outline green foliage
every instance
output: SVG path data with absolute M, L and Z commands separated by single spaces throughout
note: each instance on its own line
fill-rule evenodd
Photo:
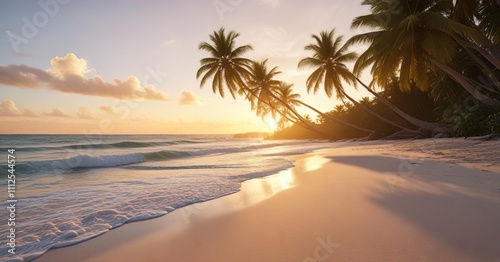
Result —
M 486 122 L 486 128 L 488 128 L 493 133 L 500 133 L 500 112 L 496 112 L 496 113 L 491 114 L 487 117 Z
M 235 95 L 243 85 L 244 79 L 249 74 L 248 69 L 251 60 L 240 56 L 253 49 L 250 45 L 235 47 L 235 40 L 240 34 L 233 31 L 226 33 L 224 28 L 220 28 L 218 31 L 214 31 L 210 37 L 211 43 L 205 42 L 200 43 L 198 48 L 208 52 L 212 56 L 200 59 L 200 67 L 196 74 L 197 79 L 201 77 L 200 88 L 204 85 L 208 79 L 212 78 L 212 89 L 214 93 L 219 93 L 223 98 L 227 88 L 234 99 Z
M 442 119 L 444 123 L 451 124 L 455 127 L 455 135 L 467 137 L 472 136 L 480 136 L 489 134 L 500 131 L 500 111 L 496 111 L 483 105 L 477 104 L 470 107 L 463 107 L 454 105 L 444 112 Z
M 233 31 L 226 33 L 224 27 L 210 35 L 211 42 L 202 42 L 198 49 L 209 52 L 210 56 L 200 60 L 201 66 L 197 73 L 197 78 L 201 78 L 201 87 L 212 78 L 212 90 L 224 97 L 224 91 L 229 91 L 232 96 L 245 95 L 258 115 L 264 117 L 270 115 L 281 119 L 279 123 L 280 130 L 274 134 L 274 138 L 325 139 L 345 139 L 365 137 L 368 131 L 389 135 L 402 129 L 428 128 L 428 124 L 443 123 L 447 131 L 451 125 L 456 136 L 474 136 L 500 132 L 500 73 L 500 17 L 498 13 L 500 6 L 498 0 L 457 1 L 443 0 L 400 1 L 366 0 L 361 3 L 371 8 L 371 14 L 357 17 L 352 21 L 352 28 L 363 28 L 369 31 L 350 38 L 345 45 L 341 45 L 342 36 L 335 37 L 335 30 L 322 32 L 318 35 L 312 35 L 314 42 L 304 48 L 313 54 L 299 61 L 299 67 L 310 67 L 315 69 L 306 82 L 307 90 L 316 93 L 322 86 L 328 97 L 335 96 L 345 103 L 347 98 L 351 103 L 336 106 L 331 112 L 322 113 L 300 100 L 300 96 L 292 91 L 292 85 L 273 78 L 279 74 L 276 67 L 268 70 L 266 61 L 256 62 L 242 56 L 253 48 L 249 45 L 235 47 L 235 39 L 240 35 Z M 349 96 L 350 92 L 343 87 L 356 88 L 356 80 L 370 91 L 356 76 L 370 66 L 373 79 L 371 87 L 382 87 L 382 93 L 372 93 L 379 100 L 364 98 L 358 102 Z M 302 118 L 294 109 L 298 106 L 304 106 L 320 114 L 313 123 L 314 116 Z M 347 49 L 353 44 L 367 44 L 368 48 L 359 56 Z M 352 73 L 344 63 L 356 61 Z M 475 100 L 473 105 L 465 105 L 473 96 Z M 288 122 L 295 123 L 288 127 Z
M 335 140 L 348 139 L 353 139 L 367 137 L 366 133 L 332 120 L 332 118 L 339 119 L 363 128 L 374 130 L 383 135 L 390 135 L 399 129 L 378 119 L 356 106 L 350 103 L 346 103 L 343 105 L 337 105 L 333 110 L 328 112 L 323 116 L 319 115 L 316 119 L 316 124 L 313 125 L 318 129 L 326 132 L 329 136 L 313 132 L 295 124 L 290 127 L 281 129 L 275 132 L 273 139 L 331 139 Z M 365 97 L 358 101 L 363 104 L 375 112 L 387 118 L 393 119 L 397 119 L 396 115 L 376 100 Z M 304 117 L 310 120 L 310 117 Z M 404 124 L 402 121 L 400 124 Z

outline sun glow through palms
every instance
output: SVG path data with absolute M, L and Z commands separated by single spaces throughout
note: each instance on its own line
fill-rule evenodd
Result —
M 274 119 L 272 116 L 268 115 L 265 119 L 265 123 L 267 124 L 268 128 L 272 130 L 273 131 L 275 131 L 278 127 L 278 120 Z

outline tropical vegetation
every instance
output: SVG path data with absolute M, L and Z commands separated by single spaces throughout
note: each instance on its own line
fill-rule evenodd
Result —
M 281 73 L 277 67 L 268 67 L 268 60 L 254 61 L 245 56 L 253 49 L 251 45 L 236 46 L 236 40 L 239 34 L 233 31 L 227 32 L 222 28 L 210 35 L 211 42 L 202 42 L 198 48 L 209 53 L 209 57 L 201 59 L 197 77 L 202 88 L 210 79 L 213 92 L 224 96 L 227 90 L 234 98 L 239 95 L 245 98 L 259 117 L 278 119 L 279 127 L 273 138 L 307 138 L 336 139 L 364 138 L 373 139 L 385 138 L 389 139 L 492 135 L 497 137 L 500 130 L 500 15 L 500 1 L 496 0 L 366 0 L 361 3 L 370 7 L 371 13 L 354 18 L 352 22 L 352 29 L 362 28 L 365 32 L 354 36 L 344 42 L 342 35 L 335 35 L 335 29 L 312 35 L 312 43 L 303 47 L 309 56 L 298 61 L 298 68 L 313 68 L 312 72 L 305 83 L 306 91 L 316 93 L 322 89 L 327 97 L 332 98 L 332 111 L 322 112 L 304 101 L 293 89 L 294 85 L 279 79 Z M 373 96 L 356 100 L 349 93 L 360 86 Z M 308 115 L 301 116 L 297 111 L 297 107 L 304 107 L 318 115 L 314 120 Z M 361 82 L 360 75 L 366 69 L 370 69 L 372 80 L 368 83 Z M 364 44 L 366 49 L 360 54 L 350 51 L 353 45 Z M 333 96 L 343 104 L 334 106 Z M 352 70 L 348 69 L 347 63 L 355 63 Z

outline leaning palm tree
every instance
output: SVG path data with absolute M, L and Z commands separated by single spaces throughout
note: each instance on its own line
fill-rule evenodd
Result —
M 295 107 L 300 106 L 300 94 L 294 93 L 292 88 L 293 84 L 288 83 L 284 82 L 280 82 L 279 86 L 277 88 L 277 96 L 283 101 L 294 108 Z M 280 106 L 280 109 L 283 111 L 285 116 L 290 116 L 288 117 L 281 117 L 279 121 L 278 122 L 278 127 L 283 128 L 285 128 L 290 120 L 290 118 L 293 118 L 293 114 L 286 107 Z
M 362 4 L 371 6 L 371 14 L 357 17 L 352 21 L 352 28 L 365 27 L 376 31 L 359 34 L 349 39 L 348 44 L 362 43 L 369 44 L 368 48 L 358 59 L 354 68 L 354 73 L 358 75 L 363 69 L 371 65 L 371 72 L 374 79 L 374 84 L 385 87 L 394 75 L 399 74 L 402 90 L 409 90 L 413 82 L 419 88 L 424 91 L 428 90 L 429 71 L 435 68 L 444 71 L 480 102 L 493 106 L 500 106 L 500 102 L 485 94 L 483 88 L 475 84 L 469 79 L 449 66 L 457 50 L 453 35 L 476 38 L 476 31 L 456 21 L 446 18 L 445 14 L 450 12 L 453 5 L 452 1 L 446 0 L 400 0 L 395 13 L 394 7 L 383 0 L 365 0 Z
M 332 97 L 335 92 L 336 97 L 342 101 L 346 98 L 356 106 L 364 110 L 370 114 L 383 121 L 401 129 L 408 129 L 398 124 L 381 116 L 363 104 L 358 102 L 347 94 L 344 88 L 343 82 L 355 86 L 356 78 L 347 68 L 345 63 L 355 61 L 358 55 L 353 52 L 348 52 L 346 47 L 341 45 L 343 36 L 334 37 L 335 29 L 328 32 L 324 31 L 317 35 L 311 35 L 315 42 L 306 46 L 305 50 L 313 52 L 313 56 L 302 59 L 298 64 L 299 68 L 308 66 L 316 68 L 309 77 L 306 82 L 308 92 L 313 91 L 315 94 L 323 83 L 324 90 L 328 97 Z
M 210 35 L 212 43 L 202 42 L 199 46 L 200 50 L 208 51 L 212 56 L 200 60 L 201 66 L 197 72 L 197 79 L 203 75 L 200 85 L 202 87 L 208 79 L 212 77 L 212 88 L 214 93 L 218 92 L 223 98 L 226 87 L 230 92 L 234 99 L 236 93 L 243 94 L 252 101 L 266 104 L 271 107 L 273 101 L 262 99 L 268 96 L 276 100 L 286 107 L 296 116 L 299 121 L 304 123 L 310 129 L 317 131 L 314 127 L 310 126 L 293 108 L 285 103 L 271 91 L 267 90 L 263 91 L 255 87 L 249 88 L 246 83 L 254 74 L 250 74 L 251 66 L 258 66 L 260 63 L 255 63 L 248 59 L 240 56 L 253 48 L 249 45 L 235 47 L 235 39 L 240 35 L 232 30 L 226 35 L 224 27 Z M 371 130 L 361 128 L 340 120 L 336 120 L 339 122 L 366 132 L 371 132 Z M 318 113 L 323 114 L 303 102 L 303 104 L 313 109 Z
M 269 70 L 268 71 L 267 64 L 267 59 L 260 62 L 252 61 L 250 67 L 249 72 L 249 76 L 246 83 L 247 89 L 241 89 L 239 93 L 245 93 L 247 97 L 246 97 L 251 103 L 253 107 L 260 108 L 265 106 L 272 107 L 273 101 L 278 99 L 274 97 L 280 82 L 280 81 L 275 79 L 275 76 L 281 73 L 276 66 Z
M 471 48 L 477 51 L 500 71 L 500 19 L 498 15 L 500 12 L 500 3 L 496 0 L 476 0 L 472 1 L 468 0 L 456 0 L 450 17 L 454 20 L 466 26 L 476 30 L 479 34 L 465 36 L 453 35 L 454 39 L 462 46 L 466 48 Z
M 212 44 L 203 41 L 199 46 L 200 50 L 208 51 L 212 56 L 200 60 L 201 66 L 197 72 L 197 79 L 203 75 L 200 85 L 202 87 L 209 78 L 213 77 L 212 84 L 213 93 L 218 93 L 223 97 L 224 97 L 226 87 L 234 99 L 236 94 L 245 84 L 245 80 L 249 73 L 248 71 L 251 60 L 241 57 L 246 52 L 247 52 L 253 49 L 250 45 L 235 47 L 235 39 L 240 35 L 232 30 L 227 35 L 224 28 L 220 28 L 219 30 L 214 32 L 210 37 Z
M 261 103 L 257 105 L 257 103 L 252 103 L 252 109 L 256 110 L 257 115 L 264 119 L 269 115 L 275 119 L 279 118 L 278 125 L 279 128 L 285 128 L 289 122 L 295 123 L 301 125 L 300 121 L 294 113 L 289 108 L 291 107 L 295 112 L 295 107 L 301 106 L 300 94 L 294 93 L 292 88 L 294 84 L 291 84 L 281 81 L 275 89 L 275 94 L 279 99 L 279 101 L 269 96 L 269 103 L 267 104 Z
M 294 106 L 281 99 L 278 95 L 279 86 L 281 82 L 275 79 L 275 76 L 281 73 L 275 66 L 268 71 L 267 64 L 267 59 L 262 61 L 252 61 L 249 68 L 249 72 L 245 88 L 240 89 L 240 94 L 244 94 L 246 98 L 251 103 L 252 109 L 256 110 L 258 116 L 264 117 L 268 114 L 271 114 L 274 118 L 278 114 L 290 121 L 293 121 L 303 127 L 319 133 L 326 133 L 323 131 L 319 130 L 303 119 L 301 115 L 295 110 Z
M 223 98 L 226 88 L 234 98 L 237 93 L 244 94 L 252 98 L 252 102 L 260 99 L 247 86 L 246 82 L 250 75 L 250 68 L 252 61 L 241 56 L 246 52 L 253 49 L 250 45 L 235 47 L 235 39 L 240 35 L 233 31 L 226 33 L 224 28 L 220 28 L 218 31 L 214 31 L 210 37 L 211 43 L 203 42 L 199 45 L 199 49 L 205 51 L 209 52 L 211 56 L 200 60 L 201 67 L 197 71 L 197 79 L 201 77 L 200 85 L 202 88 L 208 79 L 213 78 L 212 83 L 212 89 L 214 93 L 219 93 Z M 269 103 L 270 101 L 264 102 Z

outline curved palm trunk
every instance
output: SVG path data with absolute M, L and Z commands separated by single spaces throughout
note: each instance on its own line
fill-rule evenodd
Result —
M 355 77 L 358 82 L 368 91 L 383 103 L 389 108 L 397 114 L 413 125 L 417 127 L 425 129 L 431 131 L 439 130 L 445 133 L 451 133 L 453 130 L 451 126 L 434 123 L 429 122 L 421 120 L 409 115 L 401 110 L 395 106 L 382 96 L 367 86 L 357 77 Z
M 341 91 L 345 97 L 346 97 L 356 106 L 364 110 L 368 113 L 382 121 L 399 128 L 403 130 L 410 130 L 390 120 L 383 117 L 366 106 L 360 103 L 354 99 L 349 96 L 346 92 L 342 91 Z
M 304 128 L 327 136 L 331 136 L 331 134 L 320 130 L 312 126 L 301 116 L 296 112 L 294 108 L 289 105 L 284 101 L 277 97 L 273 94 L 270 95 L 281 103 L 291 112 L 299 119 L 299 121 L 295 121 L 288 117 L 287 115 L 271 105 L 272 104 L 267 101 L 263 100 L 253 92 L 245 86 L 242 88 L 260 101 L 271 107 L 271 108 L 275 108 L 278 113 L 282 116 L 286 118 L 293 123 L 294 123 Z
M 458 43 L 463 47 L 466 48 L 471 48 L 477 51 L 498 69 L 500 69 L 500 57 L 497 50 L 489 51 L 486 49 L 482 47 L 468 41 L 462 38 L 455 35 L 453 35 L 454 40 Z M 492 50 L 492 47 L 485 47 L 491 50 Z M 487 41 L 483 42 L 487 44 Z
M 344 121 L 338 118 L 333 117 L 322 112 L 321 112 L 313 107 L 303 102 L 299 101 L 300 104 L 312 110 L 317 113 L 323 117 L 328 118 L 334 121 L 345 125 L 360 131 L 371 133 L 373 132 L 373 130 L 362 128 Z
M 494 83 L 500 83 L 500 81 L 496 76 L 494 72 L 486 65 L 484 61 L 480 59 L 480 57 L 474 53 L 468 48 L 464 48 L 469 55 L 482 69 L 486 71 L 488 75 Z M 483 85 L 483 89 L 484 88 L 488 91 L 498 95 L 499 93 L 500 95 L 500 89 L 496 90 L 494 90 L 491 88 Z M 500 67 L 498 68 L 499 70 L 500 68 Z
M 456 71 L 452 68 L 429 55 L 425 56 L 437 67 L 442 70 L 458 83 L 468 92 L 475 98 L 482 103 L 489 106 L 493 107 L 500 108 L 500 101 L 494 99 L 484 94 L 473 85 L 470 83 L 468 78 Z

